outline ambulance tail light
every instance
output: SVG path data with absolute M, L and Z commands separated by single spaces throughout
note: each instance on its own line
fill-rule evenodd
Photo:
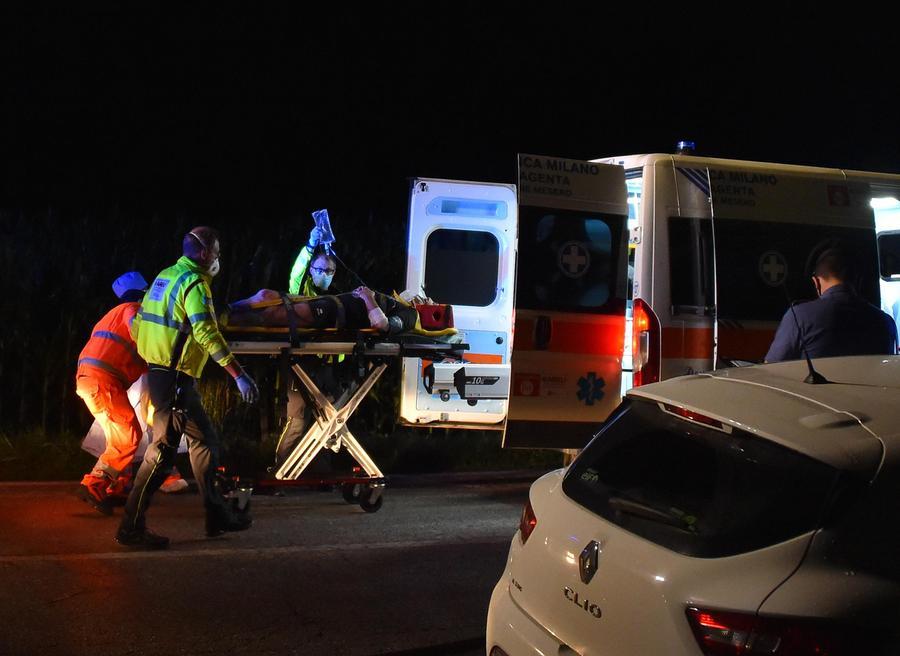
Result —
M 648 304 L 638 297 L 633 303 L 632 344 L 633 368 L 633 387 L 660 381 L 661 354 L 660 346 L 661 338 L 661 330 L 659 320 Z

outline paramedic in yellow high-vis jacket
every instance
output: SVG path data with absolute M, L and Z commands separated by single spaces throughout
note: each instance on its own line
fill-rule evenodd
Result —
M 303 246 L 292 267 L 288 288 L 289 293 L 310 297 L 327 295 L 336 271 L 336 260 L 325 248 L 321 242 L 322 232 L 318 226 L 311 230 L 308 242 Z M 295 448 L 310 422 L 311 414 L 300 386 L 300 382 L 292 373 L 287 373 L 286 387 L 287 399 L 285 424 L 276 446 L 275 469 L 279 468 Z M 344 355 L 334 356 L 302 356 L 295 359 L 325 395 L 333 401 L 339 397 L 346 387 L 337 366 L 344 360 Z M 315 458 L 309 469 L 312 473 L 324 473 L 329 467 L 324 451 Z
M 249 516 L 232 514 L 214 481 L 219 455 L 218 436 L 202 405 L 195 383 L 210 357 L 233 376 L 245 402 L 254 403 L 258 397 L 257 385 L 243 370 L 229 349 L 219 329 L 212 301 L 210 282 L 219 270 L 220 247 L 217 233 L 213 228 L 199 227 L 190 231 L 183 239 L 183 256 L 172 266 L 162 271 L 150 285 L 132 326 L 138 353 L 149 365 L 148 379 L 149 395 L 154 408 L 154 441 L 148 448 L 129 495 L 116 539 L 121 545 L 159 550 L 168 546 L 168 538 L 154 534 L 145 527 L 145 513 L 153 495 L 165 479 L 174 461 L 182 433 L 187 437 L 191 464 L 205 507 L 207 536 L 214 536 L 226 531 L 244 530 L 250 526 Z

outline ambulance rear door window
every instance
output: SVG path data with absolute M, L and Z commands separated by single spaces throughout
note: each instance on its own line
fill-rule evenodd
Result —
M 627 245 L 623 240 L 626 218 L 593 213 L 532 207 L 520 207 L 519 226 L 519 256 L 516 307 L 532 310 L 620 314 L 624 311 L 627 286 L 627 269 L 620 259 L 627 256 Z
M 483 231 L 448 229 L 437 229 L 427 237 L 424 280 L 426 294 L 438 303 L 483 307 L 493 304 L 497 294 L 500 254 L 500 245 L 496 235 Z

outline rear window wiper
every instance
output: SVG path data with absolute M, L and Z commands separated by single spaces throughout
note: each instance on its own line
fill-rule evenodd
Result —
M 688 514 L 676 508 L 670 508 L 666 510 L 662 510 L 629 498 L 618 496 L 609 496 L 608 501 L 609 507 L 616 511 L 672 526 L 690 532 L 696 532 L 696 517 Z

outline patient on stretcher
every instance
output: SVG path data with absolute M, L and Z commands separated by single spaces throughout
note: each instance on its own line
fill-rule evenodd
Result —
M 227 322 L 228 327 L 264 326 L 269 327 L 290 327 L 304 329 L 357 329 L 374 328 L 383 333 L 394 334 L 411 331 L 422 326 L 417 308 L 392 296 L 373 291 L 366 287 L 359 287 L 352 292 L 330 296 L 307 297 L 284 294 L 271 290 L 261 290 L 252 297 L 230 304 Z M 452 314 L 447 305 L 450 324 L 444 328 L 452 328 Z

